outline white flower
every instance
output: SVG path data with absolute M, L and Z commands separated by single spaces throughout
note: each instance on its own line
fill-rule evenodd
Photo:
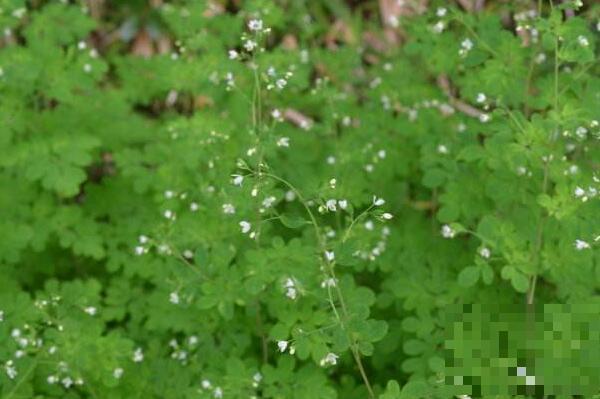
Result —
M 473 47 L 473 43 L 468 37 L 461 42 L 461 47 L 467 51 L 472 49 Z
M 198 203 L 194 202 L 193 201 L 190 205 L 190 211 L 194 212 L 198 211 L 199 207 Z
M 441 233 L 444 238 L 452 238 L 454 237 L 456 233 L 448 224 L 442 226 Z
M 244 176 L 240 175 L 232 175 L 232 184 L 236 186 L 242 186 L 243 180 L 244 180 Z
M 272 206 L 275 202 L 276 201 L 276 197 L 272 196 L 268 196 L 270 197 L 265 198 L 262 203 L 263 207 L 268 208 Z
M 480 256 L 484 258 L 489 259 L 491 255 L 491 253 L 490 249 L 486 247 L 482 247 L 479 251 Z
M 144 244 L 148 242 L 148 237 L 144 235 L 140 235 L 138 239 L 138 240 L 140 244 Z
M 166 190 L 164 193 L 165 198 L 169 199 L 174 197 L 175 193 L 171 190 Z
M 384 159 L 386 156 L 386 151 L 382 149 L 383 150 L 379 150 L 377 154 L 380 159 Z
M 285 79 L 279 78 L 281 79 L 277 79 L 275 83 L 276 87 L 281 90 L 282 89 L 287 85 L 287 81 Z
M 274 109 L 271 113 L 272 118 L 278 121 L 282 121 L 283 120 L 281 111 L 278 109 Z
M 251 225 L 249 222 L 245 221 L 241 221 L 239 224 L 241 228 L 242 233 L 244 234 L 248 233 L 251 229 Z
M 180 302 L 180 298 L 178 293 L 176 292 L 171 292 L 169 296 L 169 301 L 174 304 L 179 304 Z
M 297 298 L 297 291 L 295 287 L 288 287 L 286 290 L 286 296 L 291 299 L 294 300 Z
M 212 386 L 210 381 L 206 379 L 204 379 L 201 381 L 201 385 L 203 389 L 210 389 L 211 387 Z
M 117 379 L 120 379 L 122 376 L 124 372 L 124 370 L 123 369 L 119 367 L 120 368 L 115 368 L 113 371 L 113 377 Z
M 590 248 L 590 244 L 585 241 L 578 239 L 576 239 L 574 244 L 576 249 L 579 250 L 588 249 Z
M 21 333 L 20 329 L 19 329 L 16 328 L 11 331 L 11 336 L 12 338 L 16 338 L 20 337 Z
M 134 249 L 135 254 L 139 256 L 144 254 L 145 252 L 145 248 L 142 246 L 136 246 Z
M 218 387 L 216 387 L 213 394 L 214 398 L 219 399 L 223 397 L 223 392 L 222 388 Z
M 235 208 L 232 204 L 228 203 L 222 205 L 223 213 L 228 214 L 234 214 L 235 212 Z
M 87 63 L 85 64 L 84 64 L 83 68 L 84 72 L 89 73 L 92 71 L 92 67 L 91 64 Z
M 321 282 L 321 286 L 322 288 L 331 287 L 335 287 L 337 283 L 336 279 L 332 278 L 327 278 L 329 279 L 326 279 Z
M 365 229 L 372 231 L 374 228 L 374 224 L 372 220 L 367 220 L 364 225 Z
M 5 371 L 9 379 L 15 379 L 18 374 L 17 370 L 16 369 L 12 360 L 8 360 L 5 364 L 4 369 L 5 367 Z
M 0 309 L 0 322 L 3 322 L 4 320 L 4 311 L 1 311 Z
M 328 262 L 333 262 L 335 259 L 335 255 L 333 251 L 325 251 L 325 257 Z
M 589 42 L 587 38 L 585 36 L 581 35 L 579 36 L 578 36 L 577 40 L 580 46 L 584 47 L 588 47 L 589 46 Z
M 448 153 L 448 149 L 445 145 L 441 144 L 437 146 L 437 149 L 438 153 L 442 154 L 446 154 Z
M 443 7 L 439 7 L 436 11 L 436 16 L 441 17 L 445 16 L 447 12 L 447 9 Z
M 97 309 L 95 307 L 91 306 L 84 308 L 84 312 L 88 314 L 93 316 L 94 315 L 97 313 Z
M 476 102 L 482 104 L 480 103 L 484 103 L 487 99 L 486 95 L 483 93 L 478 93 L 476 98 Z
M 87 46 L 86 42 L 84 41 L 79 41 L 78 44 L 78 49 L 81 50 L 85 50 Z
M 320 365 L 322 366 L 331 365 L 335 365 L 337 364 L 337 360 L 339 357 L 339 356 L 335 354 L 330 352 L 322 359 L 321 358 Z
M 228 53 L 229 59 L 234 60 L 238 58 L 239 57 L 239 53 L 235 50 L 231 49 L 233 50 L 229 50 Z
M 144 358 L 144 355 L 142 349 L 138 347 L 134 352 L 132 358 L 132 360 L 136 363 L 142 362 Z
M 295 192 L 291 190 L 288 190 L 285 195 L 285 197 L 286 201 L 290 202 L 295 200 L 296 196 Z
M 164 217 L 169 220 L 174 220 L 175 218 L 175 213 L 173 211 L 169 210 L 165 210 L 163 214 Z
M 326 160 L 326 162 L 330 165 L 331 165 L 335 164 L 336 160 L 337 159 L 333 156 L 328 156 Z
M 578 186 L 577 186 L 574 191 L 575 197 L 579 198 L 584 196 L 585 194 L 585 190 L 582 188 Z
M 260 372 L 258 372 L 253 375 L 253 380 L 258 383 L 258 382 L 262 381 L 263 376 L 262 375 Z
M 279 351 L 283 353 L 287 349 L 288 345 L 288 341 L 281 340 L 277 342 L 277 344 Z
M 46 380 L 47 380 L 47 383 L 53 385 L 51 384 L 56 384 L 54 383 L 58 382 L 58 377 L 54 375 L 49 375 Z
M 254 31 L 259 31 L 263 29 L 263 21 L 259 19 L 253 19 L 248 22 L 248 26 L 249 30 Z
M 377 198 L 376 196 L 373 196 L 373 205 L 376 206 L 381 206 L 385 204 L 385 200 L 381 198 Z
M 73 380 L 69 377 L 68 376 L 64 378 L 63 379 L 61 382 L 66 389 L 70 388 L 73 384 Z
M 489 114 L 485 113 L 481 113 L 479 117 L 480 122 L 485 123 L 489 122 L 491 118 Z
M 445 29 L 445 25 L 444 21 L 439 20 L 434 26 L 433 24 L 432 31 L 435 33 L 441 33 Z
M 251 40 L 247 40 L 243 45 L 245 49 L 249 52 L 253 51 L 257 46 L 257 44 L 255 41 Z
M 332 189 L 335 189 L 337 183 L 337 179 L 333 178 L 331 180 L 330 178 L 329 184 Z
M 339 207 L 344 210 L 347 209 L 348 202 L 346 201 L 348 200 L 342 199 L 344 200 L 339 200 L 338 203 Z
M 334 199 L 330 199 L 326 201 L 326 206 L 328 210 L 334 212 L 338 209 L 336 207 L 337 201 Z
M 185 249 L 182 254 L 184 258 L 188 259 L 192 259 L 194 257 L 194 253 L 189 249 Z
M 387 220 L 391 220 L 393 217 L 394 216 L 390 213 L 383 213 L 382 216 L 383 219 Z
M 289 147 L 289 141 L 290 141 L 289 137 L 280 137 L 277 142 L 277 146 L 282 147 Z

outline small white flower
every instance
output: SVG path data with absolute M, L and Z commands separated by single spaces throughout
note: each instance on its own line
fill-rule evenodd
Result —
M 332 278 L 330 278 L 323 280 L 321 283 L 321 287 L 324 288 L 331 287 L 335 287 L 337 283 L 336 279 Z
M 286 201 L 291 202 L 295 200 L 296 196 L 295 192 L 291 190 L 288 190 L 285 195 L 285 199 Z
M 216 387 L 213 393 L 214 398 L 219 399 L 221 399 L 223 396 L 223 392 L 222 388 L 218 387 Z
M 322 360 L 321 358 L 320 364 L 321 366 L 332 365 L 336 365 L 338 360 L 339 356 L 333 353 L 328 353 Z
M 89 73 L 92 71 L 92 67 L 91 64 L 87 63 L 85 64 L 84 64 L 83 68 L 84 72 Z
M 281 111 L 278 109 L 274 109 L 271 113 L 272 118 L 278 121 L 282 121 L 283 119 Z
M 201 385 L 203 389 L 210 389 L 211 387 L 212 386 L 210 381 L 206 379 L 204 379 L 201 381 Z
M 337 179 L 333 178 L 331 180 L 330 178 L 329 184 L 332 189 L 335 189 L 337 183 Z
M 176 292 L 171 292 L 169 296 L 169 301 L 174 304 L 179 304 L 180 302 L 180 298 L 178 293 Z
M 382 216 L 383 219 L 387 220 L 391 220 L 393 217 L 394 216 L 390 213 L 383 213 Z
M 441 233 L 444 238 L 452 238 L 454 237 L 456 233 L 448 224 L 442 226 Z
M 545 62 L 547 58 L 546 54 L 542 52 L 542 53 L 537 54 L 535 58 L 535 62 L 538 64 L 541 64 Z
M 239 224 L 241 228 L 242 233 L 244 234 L 248 233 L 251 229 L 251 225 L 249 222 L 245 221 L 241 221 Z
M 91 306 L 84 308 L 84 312 L 88 314 L 93 316 L 97 313 L 97 309 L 95 307 Z
M 135 350 L 132 357 L 132 360 L 136 363 L 142 362 L 144 358 L 144 355 L 142 349 L 138 347 Z
M 328 262 L 333 262 L 335 259 L 335 253 L 332 251 L 325 251 L 325 257 Z
M 331 165 L 335 164 L 336 160 L 337 159 L 333 156 L 328 156 L 326 160 L 326 162 L 330 165 Z
M 366 166 L 365 164 L 365 171 L 369 173 L 373 172 L 374 168 L 375 167 L 371 164 L 367 164 Z
M 339 207 L 343 210 L 346 210 L 347 208 L 348 203 L 347 200 L 343 199 L 344 200 L 339 200 L 338 203 Z
M 254 31 L 259 31 L 263 29 L 263 21 L 259 19 L 253 19 L 248 22 L 248 26 L 249 30 Z
M 258 372 L 254 374 L 253 377 L 254 382 L 259 383 L 261 380 L 262 382 L 263 377 L 261 373 L 259 372 Z
M 485 123 L 489 122 L 491 118 L 489 114 L 485 113 L 483 113 L 479 115 L 479 118 L 480 122 Z
M 20 337 L 21 333 L 21 330 L 17 328 L 16 328 L 11 331 L 11 336 L 12 338 L 16 338 Z
M 441 17 L 445 16 L 447 12 L 447 9 L 443 7 L 439 7 L 436 11 L 436 16 Z
M 445 145 L 441 144 L 437 146 L 437 149 L 438 153 L 443 154 L 448 154 L 448 149 Z
M 232 184 L 236 186 L 242 186 L 243 180 L 244 180 L 244 176 L 240 175 L 232 175 Z
M 17 370 L 16 369 L 12 360 L 8 360 L 5 364 L 4 369 L 5 367 L 5 371 L 9 379 L 15 379 L 18 374 Z
M 58 382 L 58 377 L 54 375 L 49 375 L 46 380 L 47 380 L 47 383 L 52 385 Z
M 134 249 L 135 254 L 139 256 L 143 255 L 145 252 L 145 248 L 142 246 L 136 246 Z
M 377 154 L 380 159 L 384 159 L 386 156 L 386 151 L 382 149 L 383 150 L 379 150 Z
M 289 147 L 289 143 L 290 141 L 289 137 L 280 137 L 277 142 L 277 146 L 282 147 Z
M 125 371 L 121 368 L 115 368 L 113 371 L 113 377 L 116 379 L 120 379 L 122 376 L 124 372 Z
M 326 201 L 326 206 L 327 210 L 334 212 L 338 209 L 336 207 L 337 201 L 334 199 L 330 199 Z
M 376 206 L 381 206 L 385 204 L 385 200 L 381 198 L 377 198 L 376 196 L 373 196 L 373 205 Z
M 18 359 L 24 356 L 25 354 L 26 353 L 22 350 L 17 350 L 14 355 L 16 359 L 17 358 Z
M 277 342 L 277 344 L 279 351 L 283 353 L 287 349 L 288 345 L 288 341 L 281 340 Z
M 4 311 L 0 310 L 0 322 L 3 322 L 4 320 Z
M 247 40 L 244 44 L 243 47 L 249 52 L 253 51 L 257 46 L 257 44 L 255 41 L 251 40 Z
M 81 50 L 85 50 L 87 47 L 87 45 L 85 41 L 79 41 L 78 44 L 78 49 Z
M 228 214 L 234 214 L 235 212 L 235 208 L 232 204 L 228 203 L 224 204 L 222 206 L 223 213 Z
M 365 229 L 371 231 L 374 229 L 374 224 L 372 220 L 367 220 L 364 224 Z
M 461 42 L 461 45 L 462 49 L 469 51 L 470 50 L 473 48 L 473 43 L 468 37 Z
M 145 244 L 149 241 L 148 237 L 144 235 L 140 235 L 138 238 L 139 243 L 141 244 Z
M 433 32 L 438 34 L 443 32 L 443 31 L 445 28 L 445 22 L 440 20 L 435 24 L 434 24 L 432 28 L 431 28 Z
M 228 53 L 229 59 L 234 60 L 238 58 L 239 57 L 239 53 L 235 50 L 231 49 L 233 50 L 229 50 Z
M 580 46 L 584 47 L 588 47 L 589 45 L 589 41 L 585 36 L 581 35 L 579 36 L 578 36 L 577 40 Z
M 175 193 L 171 190 L 166 190 L 164 193 L 165 198 L 170 199 L 174 197 Z
M 165 210 L 163 214 L 164 217 L 169 220 L 174 220 L 175 218 L 175 213 L 173 211 L 169 210 Z
M 192 259 L 194 256 L 193 252 L 189 249 L 185 249 L 182 254 L 184 258 L 188 259 Z
M 486 102 L 487 98 L 485 94 L 483 93 L 478 93 L 476 98 L 476 102 L 481 104 Z
M 479 251 L 480 256 L 486 259 L 489 259 L 491 255 L 491 253 L 490 249 L 486 247 L 482 247 Z
M 286 290 L 286 296 L 291 299 L 294 300 L 297 298 L 297 289 L 294 287 L 288 287 Z
M 579 198 L 585 196 L 586 193 L 584 189 L 578 186 L 575 189 L 574 193 L 575 197 Z
M 578 239 L 576 239 L 574 244 L 576 249 L 579 250 L 589 249 L 590 248 L 590 244 L 585 241 Z
M 70 377 L 66 376 L 68 377 L 63 378 L 61 382 L 64 387 L 68 389 L 73 385 L 73 381 Z
M 198 211 L 199 207 L 199 204 L 195 202 L 192 202 L 190 205 L 190 211 L 194 212 Z
M 276 199 L 276 197 L 272 196 L 268 196 L 270 197 L 265 198 L 262 203 L 263 207 L 268 208 L 269 208 L 275 203 Z
M 277 79 L 275 83 L 276 87 L 281 90 L 282 89 L 287 85 L 287 81 L 285 79 L 279 78 L 281 79 Z

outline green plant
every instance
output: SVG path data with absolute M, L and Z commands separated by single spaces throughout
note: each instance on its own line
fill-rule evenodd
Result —
M 259 0 L 227 3 L 229 9 L 211 1 L 115 2 L 99 16 L 81 2 L 1 1 L 0 23 L 5 33 L 0 52 L 0 112 L 3 122 L 0 138 L 0 390 L 3 398 L 49 397 L 266 398 L 451 398 L 444 385 L 443 326 L 449 305 L 468 303 L 599 303 L 600 274 L 598 249 L 600 101 L 597 56 L 599 6 L 538 1 L 533 9 L 522 2 L 493 2 L 477 14 L 440 1 L 401 21 L 402 45 L 386 43 L 379 21 L 371 17 L 376 1 L 353 7 L 341 1 Z

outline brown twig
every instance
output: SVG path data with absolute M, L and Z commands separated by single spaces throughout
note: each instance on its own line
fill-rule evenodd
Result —
M 447 96 L 451 105 L 458 110 L 463 113 L 467 115 L 475 118 L 479 118 L 483 113 L 482 111 L 474 107 L 469 104 L 464 102 L 456 97 L 449 78 L 444 74 L 438 75 L 437 81 L 438 85 Z

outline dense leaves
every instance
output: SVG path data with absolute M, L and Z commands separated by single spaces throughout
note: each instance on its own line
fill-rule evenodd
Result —
M 531 9 L 523 2 L 492 2 L 479 12 L 467 12 L 449 2 L 431 2 L 425 10 L 404 9 L 384 30 L 373 12 L 378 2 L 306 1 L 266 0 L 221 3 L 200 0 L 99 2 L 6 0 L 1 2 L 0 112 L 0 396 L 8 398 L 357 398 L 452 398 L 444 385 L 443 326 L 448 305 L 467 303 L 600 303 L 599 213 L 600 105 L 597 51 L 599 6 L 540 1 Z

